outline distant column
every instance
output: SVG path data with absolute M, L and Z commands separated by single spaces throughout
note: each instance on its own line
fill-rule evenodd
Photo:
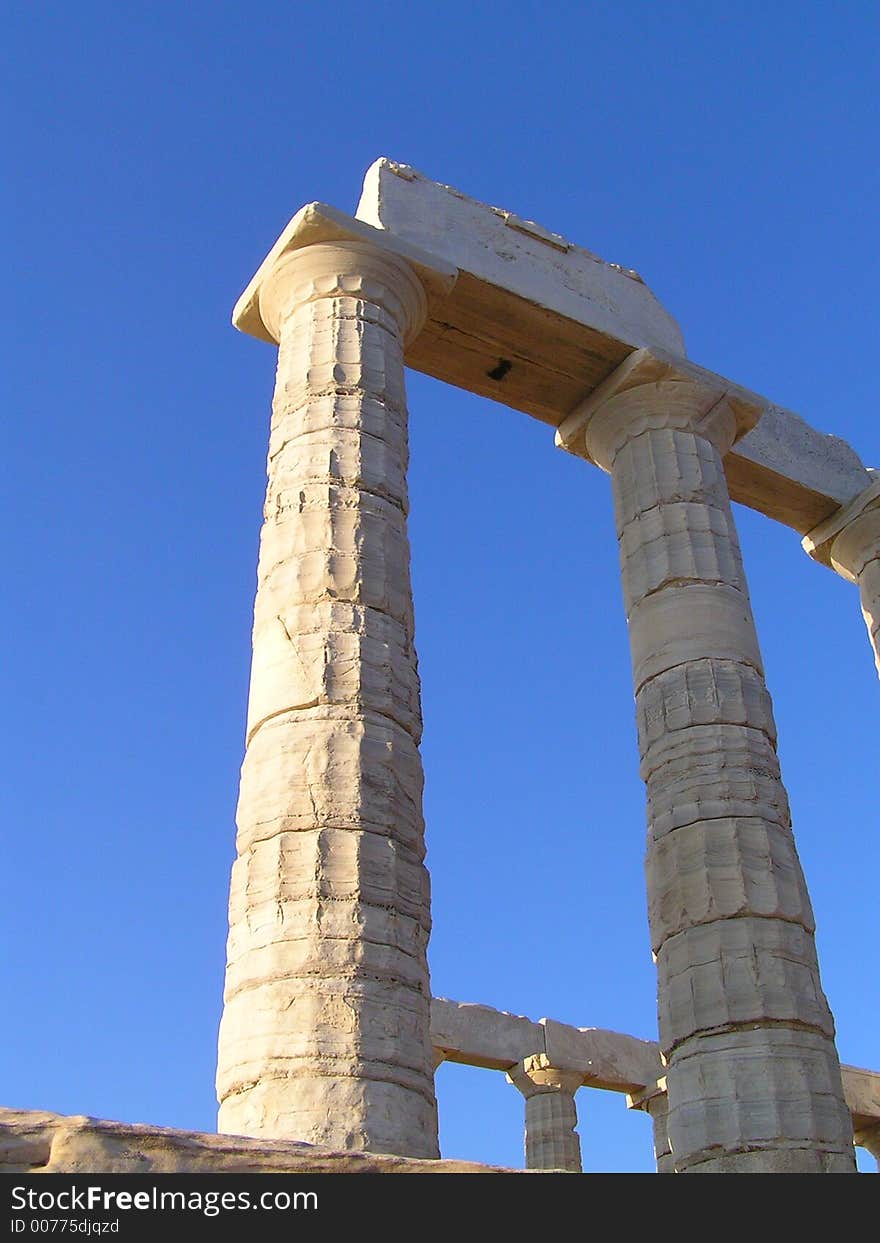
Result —
M 293 1138 L 332 1148 L 437 1157 L 438 1147 L 430 1036 L 430 989 L 426 953 L 430 924 L 429 883 L 423 860 L 421 722 L 407 534 L 407 425 L 403 348 L 425 320 L 427 297 L 418 276 L 404 260 L 364 241 L 312 244 L 280 256 L 264 274 L 259 293 L 260 322 L 279 345 L 255 611 L 246 752 L 241 777 L 236 861 L 232 873 L 227 974 L 218 1063 L 219 1126 L 224 1133 Z
M 880 480 L 875 479 L 863 492 L 824 523 L 809 533 L 802 542 L 805 549 L 813 558 L 827 564 L 848 581 L 858 585 L 862 611 L 875 659 L 875 666 L 880 676 Z
M 652 945 L 657 960 L 660 1043 L 667 1069 L 669 1139 L 677 1172 L 855 1172 L 851 1124 L 844 1098 L 831 1016 L 820 982 L 812 911 L 795 847 L 775 746 L 775 730 L 722 461 L 738 433 L 734 408 L 717 392 L 692 378 L 640 382 L 624 364 L 618 390 L 613 376 L 586 408 L 586 449 L 612 479 L 634 679 L 642 774 L 647 786 L 649 831 L 646 867 Z
M 577 1121 L 575 1094 L 583 1082 L 583 1077 L 575 1072 L 565 1071 L 552 1067 L 545 1054 L 535 1054 L 507 1071 L 508 1081 L 519 1089 L 525 1099 L 525 1156 L 527 1169 L 582 1172 L 580 1142 L 576 1131 Z

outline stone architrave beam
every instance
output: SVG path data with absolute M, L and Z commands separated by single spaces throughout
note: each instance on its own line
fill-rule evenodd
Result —
M 431 1038 L 437 1064 L 445 1061 L 509 1072 L 537 1051 L 546 1054 L 548 1065 L 582 1074 L 582 1085 L 626 1094 L 630 1108 L 642 1109 L 653 1117 L 659 1172 L 672 1172 L 666 1129 L 665 1072 L 658 1043 L 603 1029 L 575 1027 L 546 1018 L 536 1021 L 479 1004 L 433 998 L 431 1012 Z M 851 1115 L 857 1143 L 870 1149 L 880 1135 L 880 1072 L 843 1064 L 841 1070 L 845 1102 Z
M 557 428 L 635 348 L 681 359 L 686 352 L 678 325 L 635 271 L 605 261 L 561 236 L 505 210 L 476 201 L 453 188 L 432 181 L 411 167 L 382 157 L 367 172 L 356 216 L 407 244 L 420 247 L 456 266 L 460 274 L 453 293 L 429 315 L 425 328 L 406 354 L 411 367 L 523 412 Z M 869 476 L 855 451 L 844 440 L 820 433 L 795 414 L 761 398 L 762 420 L 726 455 L 725 468 L 732 498 L 804 534 L 868 486 Z
M 842 1065 L 841 1069 L 846 1101 L 852 1115 L 854 1129 L 858 1131 L 880 1126 L 880 1073 L 849 1065 Z
M 506 1071 L 533 1054 L 546 1053 L 550 1063 L 561 1070 L 578 1072 L 583 1085 L 625 1093 L 639 1090 L 649 1083 L 654 1083 L 663 1073 L 658 1044 L 627 1035 L 597 1028 L 578 1028 L 547 1019 L 537 1022 L 485 1006 L 434 998 L 431 1010 L 431 1041 L 437 1054 L 442 1053 L 444 1060 L 485 1068 Z

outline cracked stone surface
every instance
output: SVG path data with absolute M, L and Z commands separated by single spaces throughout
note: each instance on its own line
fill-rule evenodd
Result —
M 436 1157 L 438 1151 L 429 1026 L 430 994 L 426 950 L 430 926 L 429 881 L 424 865 L 420 706 L 406 522 L 407 417 L 402 344 L 425 314 L 425 296 L 417 279 L 402 261 L 354 243 L 313 245 L 284 258 L 262 286 L 260 311 L 280 339 L 255 607 L 247 737 L 238 808 L 237 858 L 232 873 L 226 983 L 217 1077 L 221 1131 L 245 1135 L 296 1139 L 331 1148 Z

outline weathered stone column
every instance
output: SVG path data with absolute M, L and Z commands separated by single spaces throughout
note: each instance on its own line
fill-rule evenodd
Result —
M 646 867 L 652 943 L 657 963 L 660 1043 L 667 1067 L 669 1140 L 677 1172 L 854 1172 L 852 1133 L 833 1037 L 833 1022 L 820 983 L 810 903 L 796 851 L 775 748 L 775 731 L 722 462 L 738 431 L 732 404 L 694 379 L 675 379 L 639 384 L 624 364 L 620 389 L 610 381 L 587 407 L 586 445 L 593 459 L 611 474 L 632 657 L 642 774 L 647 786 L 649 831 Z
M 525 1099 L 525 1157 L 527 1169 L 582 1172 L 579 1136 L 576 1131 L 577 1115 L 574 1095 L 583 1082 L 582 1076 L 574 1072 L 560 1070 L 550 1065 L 545 1054 L 535 1054 L 507 1071 L 508 1081 L 520 1091 Z
M 424 864 L 420 707 L 406 523 L 407 415 L 404 386 L 403 342 L 418 331 L 426 313 L 426 293 L 409 263 L 379 247 L 358 240 L 308 245 L 266 261 L 259 285 L 260 321 L 279 345 L 255 611 L 246 754 L 241 775 L 236 862 L 232 872 L 227 974 L 218 1063 L 221 1132 L 302 1139 L 322 1146 L 433 1157 L 439 1152 L 430 1040 L 430 991 L 426 953 L 430 925 L 428 876 Z
M 628 1108 L 645 1112 L 650 1115 L 653 1127 L 653 1143 L 655 1160 L 658 1174 L 670 1174 L 676 1172 L 668 1135 L 668 1101 L 665 1078 L 653 1085 L 627 1097 Z
M 846 579 L 859 587 L 862 612 L 867 628 L 875 659 L 875 666 L 880 676 L 880 479 L 875 479 L 865 491 L 805 537 L 802 542 L 805 549 L 814 558 L 830 566 Z

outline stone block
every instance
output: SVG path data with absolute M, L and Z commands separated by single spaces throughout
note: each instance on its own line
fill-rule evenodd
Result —
M 345 602 L 325 601 L 312 605 L 294 605 L 272 616 L 261 609 L 254 630 L 254 648 L 248 706 L 248 742 L 262 722 L 280 714 L 327 705 L 353 705 L 396 722 L 417 742 L 421 735 L 420 686 L 411 635 L 402 623 L 377 610 Z
M 762 919 L 745 916 L 697 926 L 666 940 L 657 954 L 660 1044 L 669 1062 L 671 1050 L 698 1035 L 749 1024 L 801 1025 L 833 1038 L 833 1022 L 820 982 L 813 936 L 800 926 L 780 919 Z M 673 1083 L 674 1073 L 670 1069 L 668 1082 Z
M 423 777 L 419 753 L 411 736 L 388 718 L 352 715 L 350 709 L 330 707 L 282 715 L 265 722 L 252 739 L 243 764 L 238 813 L 238 853 L 257 841 L 281 832 L 332 828 L 365 830 L 392 838 L 421 856 L 423 849 L 423 820 L 421 808 Z
M 648 873 L 649 916 L 654 953 L 668 940 L 691 927 L 748 915 L 785 920 L 812 931 L 815 923 L 792 832 L 761 819 L 719 819 L 698 822 L 664 835 L 651 845 L 646 865 Z
M 678 1171 L 710 1161 L 721 1162 L 725 1171 L 782 1172 L 817 1172 L 823 1167 L 854 1173 L 851 1120 L 843 1102 L 839 1068 L 831 1040 L 811 1032 L 773 1028 L 729 1033 L 692 1042 L 693 1057 L 685 1045 L 669 1066 L 669 1136 Z
M 721 508 L 687 502 L 671 503 L 665 502 L 642 513 L 625 526 L 620 536 L 620 557 L 625 606 L 628 615 L 640 600 L 667 587 L 689 583 L 726 583 L 744 593 L 745 583 L 739 546 L 729 507 Z
M 661 673 L 643 685 L 636 699 L 636 709 L 640 754 L 644 759 L 653 746 L 677 731 L 701 725 L 736 725 L 762 731 L 775 744 L 776 732 L 771 700 L 763 679 L 757 669 L 740 661 L 705 659 L 692 661 Z
M 748 596 L 731 586 L 699 584 L 671 586 L 642 600 L 633 607 L 629 617 L 631 654 L 634 684 L 636 692 L 651 678 L 689 661 L 709 659 L 742 661 L 764 672 Z
M 709 441 L 692 433 L 673 427 L 657 427 L 646 434 L 635 436 L 624 443 L 615 457 L 613 487 L 615 526 L 619 538 L 628 525 L 663 502 L 702 505 L 722 510 L 729 504 L 727 486 L 721 459 Z
M 297 832 L 285 832 L 257 841 L 233 863 L 230 902 L 230 922 L 245 921 L 249 913 L 276 904 L 294 903 L 311 898 L 342 902 L 354 899 L 417 920 L 426 931 L 430 928 L 430 886 L 428 874 L 418 855 L 388 836 L 350 829 L 322 829 Z
M 647 786 L 649 832 L 654 841 L 668 833 L 703 820 L 758 817 L 787 829 L 791 822 L 788 798 L 782 782 L 775 748 L 763 731 L 734 725 L 703 725 L 677 731 L 653 744 L 642 761 L 641 771 Z

